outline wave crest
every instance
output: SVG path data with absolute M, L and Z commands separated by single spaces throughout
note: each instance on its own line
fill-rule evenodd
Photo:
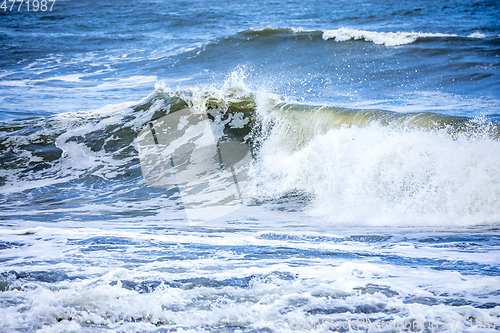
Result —
M 343 42 L 351 40 L 362 40 L 379 45 L 392 46 L 398 46 L 411 44 L 420 39 L 453 38 L 466 39 L 475 39 L 494 38 L 499 36 L 489 35 L 477 32 L 467 35 L 460 36 L 455 34 L 415 32 L 380 32 L 343 27 L 336 29 L 328 29 L 308 30 L 301 28 L 279 28 L 266 27 L 258 29 L 251 29 L 242 31 L 237 34 L 240 36 L 244 36 L 248 38 L 268 38 L 272 37 L 291 38 L 304 38 L 316 40 L 317 39 L 329 40 L 331 39 L 337 42 Z
M 345 28 L 339 28 L 341 29 L 329 30 L 325 30 L 323 33 L 323 39 L 326 40 L 333 39 L 338 42 L 341 42 L 351 40 L 360 40 L 362 39 L 377 44 L 389 46 L 396 46 L 409 44 L 413 43 L 420 38 L 458 37 L 457 35 L 451 34 L 434 33 L 394 32 L 378 32 Z
M 500 148 L 500 124 L 492 121 L 427 113 L 399 113 L 380 110 L 355 110 L 323 106 L 309 106 L 286 101 L 279 96 L 261 91 L 254 91 L 245 86 L 244 73 L 237 71 L 227 81 L 223 89 L 199 89 L 175 90 L 159 85 L 151 95 L 135 105 L 75 114 L 61 114 L 56 116 L 6 123 L 0 126 L 0 147 L 5 153 L 0 161 L 0 197 L 15 195 L 27 202 L 39 198 L 59 203 L 62 199 L 69 204 L 85 205 L 90 194 L 98 203 L 104 197 L 120 211 L 120 200 L 128 200 L 136 194 L 138 200 L 150 195 L 152 190 L 145 191 L 140 176 L 136 137 L 150 122 L 188 107 L 194 112 L 207 113 L 222 135 L 248 142 L 255 158 L 258 187 L 256 201 L 280 200 L 296 193 L 302 198 L 311 198 L 308 213 L 324 217 L 333 222 L 396 224 L 403 214 L 405 222 L 418 224 L 499 222 L 500 162 L 497 152 Z M 137 204 L 138 210 L 143 210 L 142 204 Z M 80 189 L 75 195 L 75 185 Z

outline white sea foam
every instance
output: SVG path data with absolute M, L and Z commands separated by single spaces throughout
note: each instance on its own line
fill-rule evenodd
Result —
M 457 36 L 452 34 L 411 32 L 380 32 L 361 30 L 346 28 L 340 28 L 333 30 L 325 30 L 323 33 L 323 39 L 327 40 L 329 39 L 333 39 L 338 42 L 348 41 L 352 39 L 357 40 L 363 39 L 374 43 L 375 44 L 382 44 L 388 46 L 396 46 L 414 43 L 418 38 L 453 37 Z
M 311 196 L 312 202 L 306 211 L 311 215 L 333 223 L 403 225 L 470 224 L 493 223 L 500 221 L 500 155 L 496 154 L 500 149 L 500 142 L 487 134 L 488 124 L 479 120 L 470 122 L 471 131 L 455 132 L 447 128 L 436 129 L 414 126 L 390 126 L 375 122 L 368 126 L 349 125 L 328 127 L 332 116 L 331 111 L 318 108 L 312 112 L 282 110 L 275 105 L 282 105 L 283 101 L 273 94 L 249 91 L 244 82 L 246 73 L 240 70 L 232 73 L 223 90 L 204 91 L 196 90 L 183 97 L 193 109 L 204 109 L 207 101 L 212 98 L 227 102 L 250 96 L 255 100 L 259 117 L 265 128 L 269 124 L 268 132 L 258 158 L 257 175 L 260 186 L 256 194 L 265 198 L 274 198 L 295 191 L 302 191 Z M 476 126 L 483 129 L 474 132 Z M 165 89 L 158 85 L 158 91 Z M 338 124 L 344 122 L 339 117 Z
M 13 273 L 9 279 L 11 287 L 0 293 L 0 301 L 3 305 L 0 320 L 1 328 L 48 332 L 71 331 L 155 331 L 161 328 L 174 328 L 198 331 L 208 328 L 237 326 L 286 331 L 318 321 L 344 322 L 350 320 L 418 321 L 421 326 L 437 320 L 442 331 L 451 331 L 445 327 L 446 321 L 459 321 L 459 326 L 471 318 L 477 323 L 497 321 L 500 316 L 500 307 L 480 308 L 469 305 L 458 306 L 448 303 L 459 302 L 466 304 L 498 302 L 497 286 L 500 281 L 497 276 L 484 276 L 403 264 L 365 260 L 375 253 L 381 258 L 407 258 L 415 255 L 415 244 L 424 249 L 415 260 L 460 262 L 466 255 L 452 246 L 445 249 L 419 241 L 414 237 L 425 237 L 425 233 L 409 230 L 385 230 L 396 240 L 386 243 L 350 240 L 337 228 L 336 233 L 297 231 L 283 232 L 261 226 L 258 232 L 240 230 L 213 234 L 195 230 L 153 234 L 145 229 L 135 230 L 120 228 L 110 223 L 99 228 L 37 228 L 0 231 L 0 240 L 19 243 L 22 248 L 2 249 L 0 257 L 5 260 L 1 271 L 48 272 L 64 272 L 78 278 L 52 282 L 15 280 Z M 260 256 L 260 249 L 282 249 L 296 254 L 290 256 Z M 154 287 L 144 293 L 134 288 L 143 282 Z M 308 253 L 324 254 L 302 264 L 300 258 L 309 258 Z M 493 248 L 487 247 L 485 257 L 498 255 Z M 348 258 L 353 254 L 368 256 L 364 260 Z M 207 245 L 214 252 L 206 257 Z M 349 231 L 366 233 L 365 228 Z M 322 309 L 338 309 L 332 312 L 321 312 Z M 195 255 L 181 255 L 186 250 Z M 118 243 L 105 243 L 116 238 Z
M 485 38 L 489 36 L 485 34 L 480 32 L 475 32 L 471 34 L 467 37 L 472 38 Z
M 325 125 L 330 115 L 320 110 L 302 119 L 299 112 L 294 116 L 276 112 L 273 120 L 275 124 L 261 151 L 261 192 L 271 197 L 297 190 L 313 195 L 313 200 L 309 213 L 334 223 L 389 224 L 478 224 L 488 222 L 498 222 L 500 218 L 500 142 L 484 134 L 457 133 L 452 135 L 446 130 L 428 130 L 405 126 L 401 128 L 381 125 L 376 122 L 366 126 L 345 126 L 329 129 Z

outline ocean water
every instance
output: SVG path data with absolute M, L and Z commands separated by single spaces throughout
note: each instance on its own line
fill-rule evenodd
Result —
M 0 17 L 0 332 L 494 332 L 500 330 L 500 26 L 498 1 L 366 1 L 227 1 L 189 0 L 121 1 L 56 0 L 35 12 L 34 2 L 2 6 Z

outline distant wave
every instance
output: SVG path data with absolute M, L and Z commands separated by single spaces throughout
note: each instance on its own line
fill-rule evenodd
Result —
M 277 28 L 265 27 L 265 28 L 245 30 L 239 33 L 240 36 L 253 37 L 265 37 L 282 36 L 305 37 L 314 39 L 333 40 L 337 42 L 343 42 L 351 40 L 362 40 L 380 45 L 393 46 L 397 46 L 411 44 L 420 39 L 429 38 L 472 38 L 476 39 L 496 37 L 499 36 L 491 36 L 480 32 L 476 32 L 465 36 L 460 36 L 455 34 L 435 33 L 413 32 L 382 32 L 344 28 L 329 30 L 307 30 L 300 28 Z
M 325 30 L 323 33 L 323 39 L 327 40 L 332 39 L 338 42 L 341 42 L 354 39 L 355 40 L 363 40 L 371 42 L 375 44 L 382 44 L 388 46 L 396 46 L 414 43 L 417 39 L 422 38 L 458 37 L 454 34 L 453 34 L 410 32 L 378 32 L 345 28 L 339 28 L 341 29 L 329 30 Z

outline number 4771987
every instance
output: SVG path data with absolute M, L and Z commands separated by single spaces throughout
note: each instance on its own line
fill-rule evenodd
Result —
M 52 11 L 54 5 L 57 0 L 3 0 L 2 5 L 1 3 L 0 9 L 3 9 L 5 11 L 20 11 L 24 10 L 29 11 Z

